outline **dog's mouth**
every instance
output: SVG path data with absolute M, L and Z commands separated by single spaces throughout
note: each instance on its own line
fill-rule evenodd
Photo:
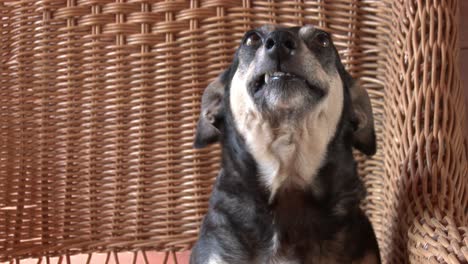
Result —
M 286 72 L 277 71 L 273 72 L 268 72 L 257 75 L 253 80 L 253 92 L 254 96 L 257 96 L 264 91 L 267 87 L 285 87 L 289 84 L 296 88 L 301 86 L 310 90 L 318 95 L 318 97 L 322 97 L 324 94 L 324 90 L 317 85 L 313 84 L 303 77 L 292 73 Z

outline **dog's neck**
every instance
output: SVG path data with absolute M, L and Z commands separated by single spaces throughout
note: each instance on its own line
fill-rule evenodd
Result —
M 279 209 L 283 204 L 287 202 L 289 195 L 293 195 L 297 199 L 303 199 L 304 203 L 296 203 L 297 206 L 313 207 L 322 211 L 330 215 L 341 216 L 345 215 L 351 210 L 355 209 L 364 195 L 364 189 L 357 175 L 355 162 L 352 152 L 352 146 L 349 139 L 350 135 L 349 131 L 340 124 L 340 129 L 327 147 L 327 155 L 312 182 L 305 186 L 298 187 L 293 185 L 287 185 L 281 186 L 275 191 L 279 193 L 272 200 L 271 190 L 264 186 L 261 179 L 259 168 L 257 163 L 247 148 L 245 141 L 235 128 L 232 116 L 228 114 L 225 121 L 226 125 L 223 129 L 223 163 L 224 173 L 228 175 L 223 179 L 249 189 L 249 194 L 258 195 L 258 199 L 264 202 L 266 207 L 274 211 L 277 205 Z M 295 205 L 291 204 L 287 207 L 292 207 Z M 281 209 L 278 213 L 282 213 Z

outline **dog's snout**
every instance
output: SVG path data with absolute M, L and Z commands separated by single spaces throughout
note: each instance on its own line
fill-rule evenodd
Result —
M 265 47 L 268 54 L 272 59 L 284 60 L 292 56 L 294 52 L 297 47 L 296 39 L 290 32 L 278 30 L 270 33 L 266 39 L 265 43 Z

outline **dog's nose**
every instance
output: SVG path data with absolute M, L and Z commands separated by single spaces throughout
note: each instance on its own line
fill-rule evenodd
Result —
M 290 32 L 278 30 L 273 32 L 269 34 L 265 42 L 265 47 L 268 54 L 272 59 L 287 60 L 293 53 L 297 46 L 295 38 Z

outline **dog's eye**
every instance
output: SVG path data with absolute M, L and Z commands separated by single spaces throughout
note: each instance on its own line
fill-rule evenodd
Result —
M 330 46 L 330 39 L 327 33 L 319 33 L 315 38 L 315 40 L 321 47 L 326 48 Z
M 260 36 L 256 33 L 251 33 L 245 40 L 245 45 L 249 46 L 250 47 L 255 47 L 261 44 L 261 40 Z

